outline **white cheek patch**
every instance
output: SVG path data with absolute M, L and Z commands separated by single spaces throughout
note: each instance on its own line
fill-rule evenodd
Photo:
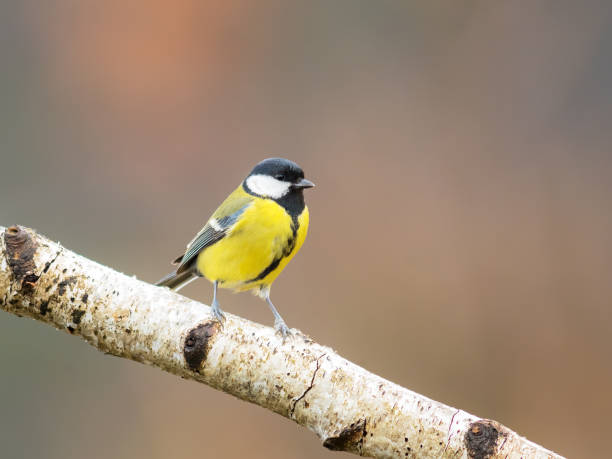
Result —
M 271 176 L 258 174 L 248 177 L 246 183 L 249 189 L 258 195 L 268 197 L 275 199 L 279 199 L 289 192 L 291 184 L 287 182 L 280 181 Z

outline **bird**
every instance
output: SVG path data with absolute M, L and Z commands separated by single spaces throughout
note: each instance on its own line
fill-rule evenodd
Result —
M 268 158 L 258 163 L 235 190 L 222 202 L 203 227 L 187 245 L 185 252 L 173 261 L 177 268 L 155 284 L 177 291 L 199 277 L 206 277 L 213 285 L 212 314 L 221 325 L 226 321 L 217 298 L 217 288 L 225 288 L 239 291 L 251 291 L 266 301 L 274 317 L 274 329 L 284 338 L 290 334 L 290 330 L 270 299 L 270 286 L 304 244 L 309 224 L 309 211 L 304 199 L 304 190 L 316 186 L 305 178 L 302 168 L 292 161 L 282 158 Z

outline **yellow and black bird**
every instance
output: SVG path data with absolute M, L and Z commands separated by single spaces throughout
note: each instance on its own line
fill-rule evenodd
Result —
M 304 201 L 303 190 L 315 186 L 312 182 L 304 178 L 303 170 L 294 162 L 280 158 L 270 158 L 258 163 L 236 190 L 229 195 L 187 246 L 186 252 L 174 261 L 179 267 L 156 284 L 178 290 L 196 278 L 203 276 L 213 283 L 213 299 L 211 305 L 214 316 L 221 322 L 226 320 L 217 300 L 217 287 L 243 291 L 250 290 L 266 300 L 275 318 L 275 329 L 285 337 L 290 331 L 270 299 L 270 286 L 301 247 L 306 237 L 309 223 L 309 213 Z

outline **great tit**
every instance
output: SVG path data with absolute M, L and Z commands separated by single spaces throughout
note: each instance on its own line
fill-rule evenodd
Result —
M 270 286 L 301 247 L 306 237 L 309 223 L 309 211 L 304 201 L 303 190 L 315 186 L 312 182 L 304 178 L 303 170 L 294 162 L 280 158 L 270 158 L 258 163 L 235 191 L 231 193 L 187 246 L 185 253 L 172 262 L 179 267 L 155 284 L 178 290 L 195 279 L 203 276 L 213 283 L 212 312 L 217 320 L 223 324 L 225 318 L 217 299 L 217 287 L 243 291 L 251 290 L 267 302 L 275 318 L 275 328 L 284 338 L 290 331 L 270 299 Z

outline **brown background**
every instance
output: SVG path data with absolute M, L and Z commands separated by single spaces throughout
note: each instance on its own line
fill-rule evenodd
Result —
M 318 187 L 306 195 L 311 211 L 311 231 L 303 249 L 275 285 L 273 296 L 286 321 L 371 371 L 435 399 L 502 422 L 535 441 L 570 457 L 605 457 L 612 405 L 611 333 L 612 329 L 612 128 L 612 9 L 608 1 L 470 2 L 335 1 L 275 2 L 44 1 L 0 2 L 0 225 L 28 225 L 88 257 L 152 282 L 170 270 L 170 261 L 257 161 L 269 156 L 284 156 L 299 162 Z M 0 317 L 0 445 L 6 458 L 332 457 L 311 433 L 278 416 L 215 391 L 135 363 L 105 356 L 74 338 L 37 323 L 2 313 Z M 221 293 L 226 310 L 272 325 L 272 315 L 257 297 Z M 204 280 L 184 290 L 186 295 L 209 302 L 211 286 Z

